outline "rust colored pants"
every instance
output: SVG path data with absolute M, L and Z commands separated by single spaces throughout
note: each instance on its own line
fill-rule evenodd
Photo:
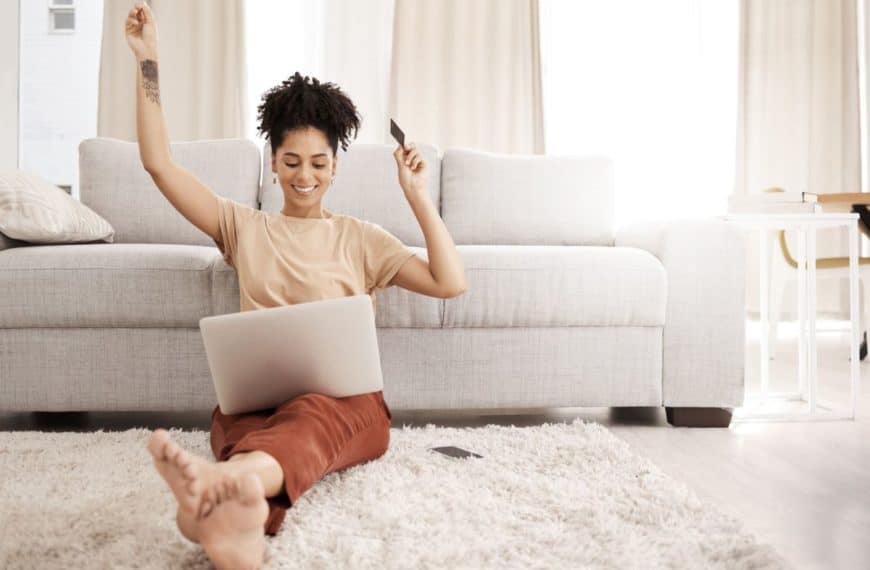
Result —
M 283 522 L 287 511 L 305 491 L 327 474 L 375 459 L 384 454 L 388 448 L 391 414 L 381 391 L 343 398 L 334 398 L 314 393 L 305 394 L 292 399 L 278 407 L 250 413 L 224 415 L 217 405 L 213 411 L 210 438 L 211 447 L 217 461 L 223 461 L 240 452 L 263 451 L 274 457 L 282 467 L 284 476 L 284 489 L 278 496 L 267 498 L 269 513 L 265 526 L 265 534 L 275 535 Z

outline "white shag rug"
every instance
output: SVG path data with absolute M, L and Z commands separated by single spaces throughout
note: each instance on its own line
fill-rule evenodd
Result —
M 783 568 L 789 566 L 771 547 L 759 543 L 742 526 L 640 456 L 601 425 L 580 421 L 525 427 L 490 425 L 482 428 L 408 427 L 392 429 L 390 449 L 380 459 L 329 475 L 308 490 L 288 512 L 278 536 L 267 539 L 266 568 Z M 0 432 L 0 568 L 208 568 L 212 566 L 199 546 L 182 538 L 175 524 L 176 500 L 155 470 L 145 447 L 151 430 L 133 429 L 122 432 L 63 433 L 41 432 Z M 185 448 L 213 460 L 206 432 L 169 430 Z M 427 449 L 451 444 L 475 452 L 484 458 L 452 459 Z

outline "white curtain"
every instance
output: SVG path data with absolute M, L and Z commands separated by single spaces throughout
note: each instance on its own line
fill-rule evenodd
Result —
M 161 98 L 170 141 L 245 137 L 248 132 L 248 101 L 246 88 L 244 0 L 184 0 L 149 0 L 157 20 Z M 105 0 L 100 75 L 97 135 L 136 141 L 135 104 L 136 61 L 124 38 L 124 22 L 133 2 L 126 0 Z
M 296 71 L 324 82 L 334 83 L 352 99 L 363 119 L 355 143 L 389 143 L 389 81 L 394 0 L 368 0 L 361 2 L 350 0 L 327 0 L 319 2 L 300 0 L 286 0 L 281 2 L 252 1 L 247 3 L 249 87 L 249 137 L 263 143 L 266 137 L 256 134 L 256 107 L 265 91 L 293 75 Z
M 419 0 L 396 0 L 394 21 L 389 115 L 403 128 L 409 139 L 435 144 L 440 150 L 450 147 L 465 147 L 500 153 L 538 154 L 544 153 L 538 13 L 538 0 L 442 0 L 435 2 Z
M 856 20 L 854 0 L 795 0 L 788 2 L 771 2 L 760 0 L 743 0 L 742 67 L 743 72 L 741 125 L 742 129 L 738 193 L 754 193 L 771 186 L 779 186 L 792 191 L 827 192 L 859 192 L 860 163 Z
M 356 142 L 385 144 L 392 141 L 389 134 L 389 100 L 390 70 L 393 36 L 394 0 L 328 0 L 325 4 L 324 20 L 326 28 L 323 38 L 324 76 L 337 83 L 353 100 L 362 117 L 362 124 Z
M 395 118 L 410 139 L 434 144 L 443 149 L 453 145 L 507 153 L 543 153 L 543 133 L 537 0 L 483 0 L 468 4 L 460 1 L 432 2 L 373 0 L 362 2 L 345 0 L 266 2 L 237 0 L 176 2 L 152 0 L 160 34 L 161 80 L 164 107 L 171 140 L 241 136 L 264 142 L 256 133 L 256 108 L 264 91 L 297 72 L 339 85 L 355 102 L 363 121 L 355 142 L 392 144 L 388 119 Z M 106 0 L 99 134 L 135 140 L 135 66 L 123 36 L 123 20 L 129 7 L 128 1 Z M 208 4 L 209 21 L 194 24 L 193 15 L 201 9 L 200 3 Z
M 855 0 L 792 0 L 788 2 L 773 2 L 762 0 L 741 0 L 741 74 L 737 193 L 752 194 L 770 187 L 782 187 L 788 191 L 831 192 L 860 192 L 860 134 L 857 47 L 857 20 Z M 848 285 L 829 281 L 819 281 L 818 294 L 819 311 L 848 315 Z M 848 253 L 846 233 L 838 230 L 823 230 L 818 233 L 818 257 L 843 256 Z M 753 311 L 758 311 L 758 259 L 757 240 L 751 240 L 747 265 L 747 301 Z M 796 313 L 794 286 L 786 291 L 783 303 L 784 315 Z

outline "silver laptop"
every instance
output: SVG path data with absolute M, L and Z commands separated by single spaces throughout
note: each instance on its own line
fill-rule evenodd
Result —
M 357 295 L 341 298 L 200 318 L 200 327 L 220 409 L 223 414 L 236 414 L 276 407 L 299 395 L 312 392 L 340 398 L 383 390 L 383 383 L 372 301 L 370 295 Z

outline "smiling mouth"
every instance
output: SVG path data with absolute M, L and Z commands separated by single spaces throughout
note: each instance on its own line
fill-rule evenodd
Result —
M 317 186 L 317 185 L 305 188 L 301 188 L 294 185 L 293 184 L 293 189 L 298 193 L 303 195 L 307 195 L 312 193 L 316 190 Z

